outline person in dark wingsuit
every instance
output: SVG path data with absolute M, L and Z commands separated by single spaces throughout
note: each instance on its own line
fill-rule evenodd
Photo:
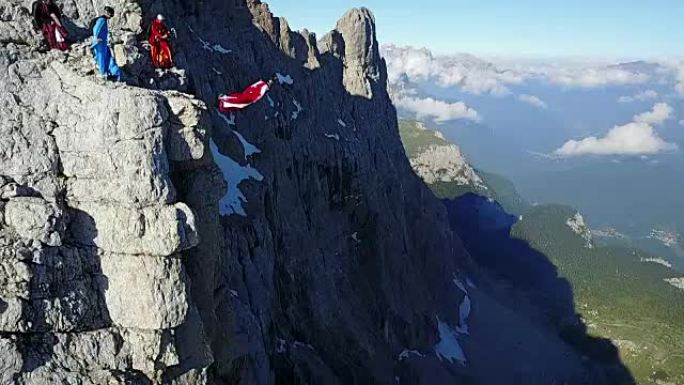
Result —
M 34 2 L 32 8 L 33 22 L 35 27 L 41 31 L 50 49 L 56 49 L 64 51 L 68 49 L 69 45 L 67 41 L 67 32 L 63 26 L 61 20 L 61 12 L 58 6 L 51 0 L 39 0 Z

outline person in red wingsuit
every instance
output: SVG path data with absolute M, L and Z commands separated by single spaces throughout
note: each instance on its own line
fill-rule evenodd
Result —
M 244 91 L 234 92 L 228 95 L 223 95 L 219 96 L 219 112 L 233 112 L 244 109 L 261 100 L 270 89 L 276 84 L 277 78 L 273 78 L 266 81 L 260 80 L 247 87 Z
M 160 13 L 151 24 L 150 31 L 149 41 L 151 48 L 151 56 L 154 67 L 158 69 L 168 69 L 174 67 L 170 43 L 169 41 L 170 35 L 169 31 L 164 22 L 164 18 Z
M 58 6 L 51 0 L 38 0 L 32 4 L 32 12 L 35 28 L 40 29 L 50 49 L 56 49 L 64 51 L 68 49 L 69 45 L 67 41 L 67 32 L 63 26 L 61 20 L 61 12 Z

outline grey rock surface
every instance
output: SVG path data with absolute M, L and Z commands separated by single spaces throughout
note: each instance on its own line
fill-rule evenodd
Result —
M 180 252 L 197 246 L 200 241 L 193 211 L 179 200 L 170 176 L 177 169 L 204 163 L 207 128 L 205 104 L 188 95 L 172 91 L 163 92 L 105 82 L 95 77 L 86 43 L 75 45 L 69 53 L 36 51 L 40 39 L 30 27 L 26 11 L 31 2 L 2 1 L 3 16 L 0 51 L 0 120 L 0 368 L 2 384 L 118 384 L 187 383 L 175 368 L 185 366 L 188 379 L 204 379 L 212 359 L 196 307 L 189 294 L 189 279 Z M 125 41 L 141 31 L 142 8 L 135 2 L 115 2 L 119 16 L 112 21 L 114 41 Z M 68 27 L 75 37 L 97 12 L 91 2 L 70 1 L 62 4 Z M 194 348 L 181 347 L 191 340 Z
M 4 207 L 4 223 L 13 230 L 20 237 L 27 239 L 32 239 L 50 246 L 60 246 L 63 229 L 59 229 L 62 216 L 61 210 L 56 205 L 51 204 L 40 198 L 34 197 L 16 197 L 13 199 L 8 200 Z

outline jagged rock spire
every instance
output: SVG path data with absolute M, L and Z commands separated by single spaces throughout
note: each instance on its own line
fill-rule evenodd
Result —
M 319 49 L 323 52 L 330 53 L 342 60 L 344 64 L 344 86 L 351 95 L 373 98 L 373 88 L 372 84 L 382 80 L 384 72 L 377 39 L 375 19 L 371 11 L 366 8 L 353 8 L 344 15 L 337 23 L 335 29 L 324 37 L 319 44 Z M 384 88 L 385 84 L 379 84 Z

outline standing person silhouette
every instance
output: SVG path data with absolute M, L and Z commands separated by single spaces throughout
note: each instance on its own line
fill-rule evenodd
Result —
M 100 16 L 96 19 L 92 28 L 93 37 L 91 45 L 100 74 L 104 79 L 113 78 L 117 81 L 121 81 L 121 70 L 116 63 L 108 43 L 108 20 L 114 16 L 114 9 L 106 5 L 104 8 L 104 14 Z
M 156 69 L 168 69 L 174 66 L 171 48 L 169 40 L 170 36 L 170 32 L 164 22 L 165 18 L 160 13 L 152 23 L 150 27 L 150 32 L 149 41 L 151 48 L 151 55 L 153 64 Z
M 69 45 L 67 41 L 67 32 L 63 26 L 61 20 L 62 15 L 58 6 L 51 0 L 39 0 L 33 3 L 32 8 L 33 23 L 35 28 L 41 30 L 46 42 L 50 49 L 56 49 L 64 51 L 68 49 Z

